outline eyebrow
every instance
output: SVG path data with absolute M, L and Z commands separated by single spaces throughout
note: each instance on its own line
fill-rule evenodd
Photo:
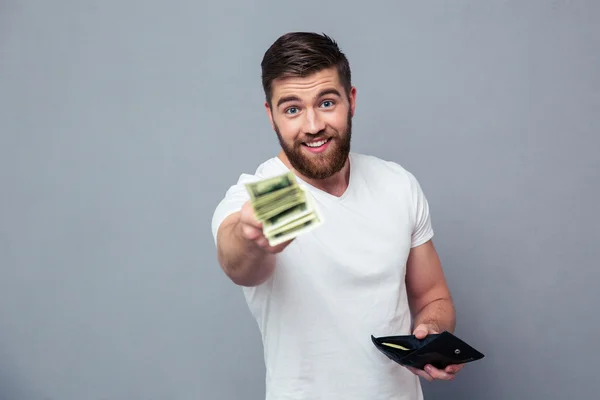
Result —
M 324 96 L 326 95 L 330 95 L 332 94 L 336 96 L 341 97 L 340 93 L 337 89 L 331 88 L 327 89 L 325 89 L 318 93 L 318 95 L 314 98 L 319 98 Z M 279 99 L 277 103 L 277 107 L 278 107 L 287 102 L 300 101 L 300 99 L 296 96 L 292 95 L 290 96 L 286 96 Z

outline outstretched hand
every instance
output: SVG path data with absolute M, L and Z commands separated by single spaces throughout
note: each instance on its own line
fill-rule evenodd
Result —
M 445 380 L 449 381 L 454 379 L 455 375 L 463 368 L 464 364 L 450 365 L 443 369 L 436 368 L 429 364 L 426 365 L 424 370 L 417 369 L 412 367 L 406 367 L 416 375 L 422 377 L 430 382 L 437 379 L 440 380 Z M 422 339 L 431 334 L 436 334 L 440 333 L 436 326 L 429 324 L 420 324 L 414 329 L 413 333 L 418 339 Z
M 264 235 L 262 229 L 262 223 L 257 220 L 250 201 L 249 199 L 243 206 L 240 213 L 240 220 L 242 237 L 247 240 L 252 242 L 262 249 L 270 253 L 274 254 L 282 252 L 294 239 L 291 239 L 275 246 L 270 246 L 268 240 Z

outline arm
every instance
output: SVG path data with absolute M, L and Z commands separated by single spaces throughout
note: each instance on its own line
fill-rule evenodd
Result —
M 412 249 L 407 262 L 406 283 L 409 303 L 414 322 L 414 335 L 418 338 L 423 338 L 432 333 L 439 333 L 445 330 L 454 332 L 456 321 L 454 305 L 443 272 L 439 258 L 432 241 L 430 240 L 425 243 Z M 414 373 L 430 381 L 435 379 L 452 380 L 457 372 L 462 369 L 462 365 L 447 366 L 443 371 L 428 365 L 424 371 L 408 368 Z
M 234 283 L 244 286 L 255 286 L 265 281 L 270 275 L 274 267 L 274 256 L 268 253 L 251 241 L 244 238 L 242 234 L 242 225 L 240 221 L 240 212 L 236 212 L 225 219 L 218 230 L 217 237 L 217 252 L 218 260 L 224 272 Z
M 434 327 L 437 332 L 446 330 L 453 332 L 455 328 L 455 312 L 453 302 L 444 276 L 439 257 L 432 241 L 430 240 L 425 243 L 412 249 L 408 258 L 406 280 L 408 299 L 414 321 L 414 327 L 424 324 Z
M 281 251 L 289 244 L 291 240 L 273 247 L 269 246 L 268 242 L 262 232 L 262 226 L 255 218 L 250 203 L 246 202 L 240 211 L 233 213 L 224 219 L 217 232 L 217 254 L 219 262 L 224 272 L 234 283 L 244 286 L 256 286 L 267 280 L 273 272 L 275 267 L 275 254 Z

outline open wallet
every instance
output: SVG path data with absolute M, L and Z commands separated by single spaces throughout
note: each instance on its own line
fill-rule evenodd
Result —
M 390 359 L 403 366 L 413 367 L 418 369 L 422 369 L 429 364 L 439 369 L 443 369 L 448 365 L 468 363 L 482 359 L 484 355 L 448 331 L 437 334 L 430 334 L 423 339 L 418 339 L 413 335 L 404 335 L 375 337 L 371 335 L 372 341 L 376 348 L 384 354 Z

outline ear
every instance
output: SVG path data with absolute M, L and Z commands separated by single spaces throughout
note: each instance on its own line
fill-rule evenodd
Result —
M 349 99 L 351 112 L 351 114 L 353 117 L 355 113 L 356 103 L 356 97 L 357 91 L 356 87 L 353 86 L 350 91 Z
M 271 125 L 273 129 L 274 130 L 275 130 L 275 126 L 274 125 L 272 111 L 267 101 L 266 100 L 264 104 L 269 120 Z

